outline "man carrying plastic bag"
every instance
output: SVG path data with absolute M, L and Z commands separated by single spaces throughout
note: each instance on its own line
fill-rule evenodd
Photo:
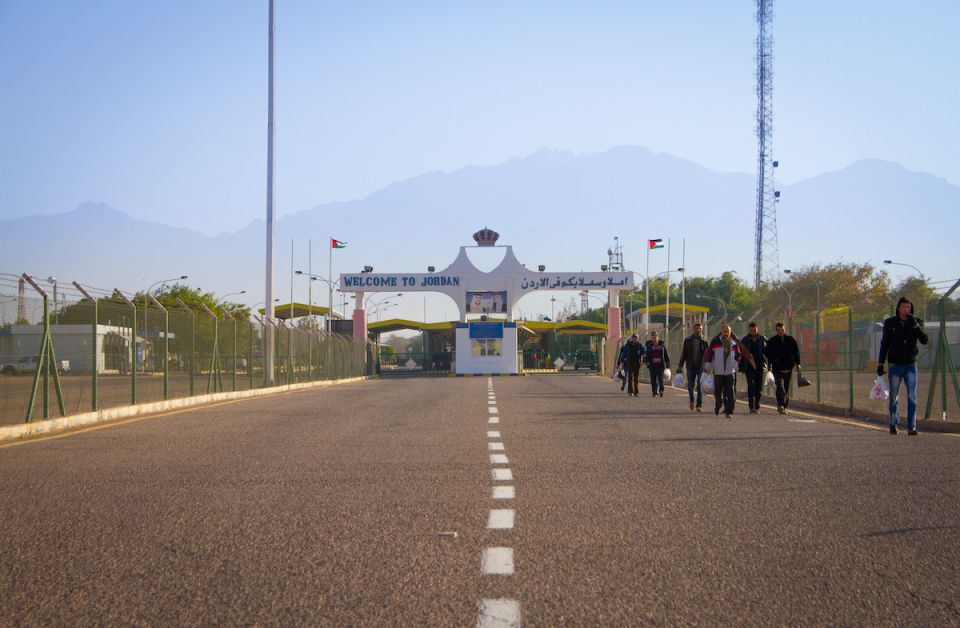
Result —
M 889 433 L 896 436 L 899 419 L 899 392 L 902 381 L 906 383 L 908 399 L 907 408 L 908 415 L 907 422 L 908 434 L 914 436 L 918 434 L 916 422 L 917 391 L 918 375 L 916 361 L 918 353 L 917 342 L 927 345 L 928 337 L 923 327 L 923 321 L 913 315 L 913 304 L 903 295 L 898 301 L 894 315 L 884 321 L 878 360 L 877 376 L 884 376 L 884 362 L 889 360 Z

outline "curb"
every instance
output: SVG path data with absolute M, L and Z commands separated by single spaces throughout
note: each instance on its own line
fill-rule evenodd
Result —
M 108 421 L 209 404 L 215 402 L 251 398 L 280 393 L 357 382 L 367 380 L 370 376 L 284 385 L 243 391 L 214 393 L 141 404 L 113 407 L 86 413 L 14 425 L 0 426 L 0 442 L 23 438 L 41 434 L 46 434 Z
M 848 419 L 877 425 L 886 428 L 888 424 L 887 414 L 863 410 L 851 410 L 821 403 L 789 399 L 790 408 L 823 415 L 826 418 Z M 917 416 L 917 426 L 924 431 L 943 433 L 960 433 L 960 422 L 931 419 L 923 419 Z M 737 393 L 737 401 L 745 401 L 747 396 L 743 393 Z M 901 415 L 899 425 L 905 429 L 906 423 L 906 417 Z M 670 388 L 686 393 L 688 389 L 675 387 L 671 383 Z M 704 397 L 709 396 L 705 392 Z

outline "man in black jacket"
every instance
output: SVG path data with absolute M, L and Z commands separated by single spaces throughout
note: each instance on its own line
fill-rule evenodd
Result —
M 622 354 L 623 358 L 622 361 L 627 378 L 627 382 L 628 388 L 627 392 L 628 396 L 638 396 L 639 373 L 644 353 L 644 346 L 639 343 L 639 339 L 637 334 L 633 334 L 625 345 Z
M 663 397 L 664 385 L 663 379 L 664 375 L 664 370 L 670 367 L 670 361 L 666 346 L 659 339 L 657 331 L 651 332 L 651 340 L 646 343 L 644 354 L 644 360 L 650 372 L 650 380 L 654 397 Z
M 878 377 L 884 374 L 884 362 L 889 360 L 889 425 L 890 433 L 896 435 L 899 421 L 898 406 L 901 381 L 906 383 L 908 397 L 907 414 L 908 435 L 917 435 L 916 416 L 918 375 L 916 361 L 918 353 L 917 341 L 926 346 L 928 337 L 923 328 L 923 321 L 913 316 L 913 304 L 905 297 L 900 297 L 896 309 L 896 315 L 884 320 L 877 369 Z
M 694 323 L 692 335 L 684 339 L 683 346 L 677 368 L 679 373 L 686 363 L 687 367 L 686 374 L 690 405 L 690 410 L 700 412 L 702 403 L 702 394 L 701 381 L 703 356 L 707 348 L 707 343 L 702 336 L 702 327 L 701 323 Z M 696 388 L 696 399 L 693 393 Z
M 766 364 L 764 353 L 767 343 L 767 339 L 758 333 L 758 328 L 756 322 L 749 322 L 749 333 L 740 342 L 741 350 L 753 356 L 753 364 L 748 360 L 742 360 L 740 366 L 746 377 L 749 409 L 751 414 L 758 414 L 763 382 L 764 371 Z
M 783 322 L 777 322 L 775 326 L 776 336 L 768 340 L 764 354 L 775 378 L 778 413 L 786 414 L 789 397 L 790 385 L 793 367 L 800 373 L 801 363 L 798 344 L 794 338 L 786 334 Z

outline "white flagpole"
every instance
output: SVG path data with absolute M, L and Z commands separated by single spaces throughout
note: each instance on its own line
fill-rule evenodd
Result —
M 666 306 L 664 330 L 664 345 L 668 344 L 669 338 L 669 318 L 670 296 L 670 238 L 667 239 L 667 258 L 666 291 Z
M 682 311 L 682 327 L 681 325 L 683 339 L 686 337 L 686 326 L 685 303 L 685 271 L 686 267 L 685 262 L 685 238 L 683 239 L 682 256 L 682 269 L 681 274 L 682 278 L 681 283 Z
M 645 312 L 644 316 L 645 322 L 645 334 L 648 334 L 649 330 L 649 309 L 650 305 L 649 300 L 649 256 L 651 245 L 649 238 L 648 240 L 646 258 L 646 267 L 645 290 Z
M 332 331 L 332 322 L 330 317 L 332 312 L 332 261 L 333 239 L 331 235 L 328 241 L 329 249 L 328 283 L 328 301 L 327 324 L 327 330 L 328 336 Z

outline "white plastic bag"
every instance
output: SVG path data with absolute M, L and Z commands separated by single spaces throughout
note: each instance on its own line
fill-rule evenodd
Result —
M 889 390 L 887 382 L 882 376 L 878 376 L 875 381 L 870 393 L 870 399 L 879 401 L 889 399 Z
M 775 378 L 772 371 L 767 371 L 765 378 L 765 385 L 767 388 L 771 388 L 775 386 Z
M 682 373 L 677 373 L 673 380 L 672 385 L 675 387 L 681 388 L 685 387 L 684 378 Z
M 714 379 L 712 374 L 708 373 L 701 378 L 701 388 L 704 393 L 712 393 L 714 389 Z
M 663 380 L 667 382 L 671 381 L 672 373 L 671 369 L 667 368 L 664 371 L 663 376 Z

